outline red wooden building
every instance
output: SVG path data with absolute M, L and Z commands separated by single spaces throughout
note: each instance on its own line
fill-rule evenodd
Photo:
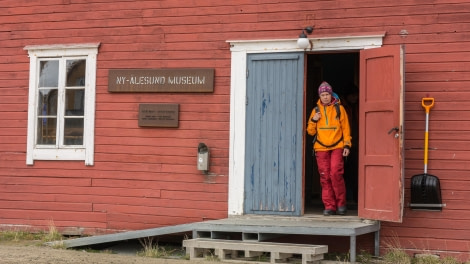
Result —
M 398 241 L 410 254 L 428 252 L 443 256 L 452 255 L 464 260 L 469 259 L 470 183 L 467 174 L 470 133 L 470 77 L 470 1 L 343 1 L 212 1 L 48 0 L 42 1 L 4 0 L 0 16 L 0 224 L 5 227 L 46 228 L 52 224 L 65 233 L 95 234 L 160 227 L 251 214 L 298 217 L 321 214 L 321 205 L 318 200 L 319 186 L 311 153 L 311 138 L 305 134 L 306 121 L 316 98 L 316 88 L 323 79 L 330 82 L 336 92 L 345 98 L 356 87 L 359 92 L 358 126 L 355 130 L 359 157 L 355 168 L 346 172 L 354 184 L 349 189 L 357 203 L 350 205 L 349 215 L 381 221 L 381 247 L 385 248 L 388 240 Z M 429 119 L 429 149 L 428 172 L 440 179 L 442 210 L 415 210 L 410 205 L 411 177 L 423 172 L 425 113 L 421 104 L 424 97 L 436 100 Z M 208 147 L 208 168 L 198 162 L 198 147 L 202 142 Z M 313 27 L 307 48 L 299 47 L 297 41 L 304 28 Z M 116 88 L 120 81 L 127 82 L 127 88 Z M 148 118 L 152 119 L 149 125 L 141 125 Z

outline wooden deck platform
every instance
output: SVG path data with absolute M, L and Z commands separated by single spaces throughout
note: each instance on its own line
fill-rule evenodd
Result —
M 351 263 L 355 263 L 356 259 L 356 240 L 357 236 L 370 233 L 374 233 L 375 237 L 374 243 L 375 249 L 375 255 L 379 256 L 380 221 L 363 220 L 355 216 L 342 216 L 326 217 L 319 215 L 314 215 L 305 217 L 294 217 L 246 215 L 244 216 L 235 216 L 224 219 L 209 221 L 198 223 L 193 231 L 193 238 L 227 239 L 235 233 L 239 233 L 242 241 L 264 241 L 274 237 L 288 234 L 291 235 L 313 235 L 336 236 L 348 236 L 350 239 L 350 257 Z

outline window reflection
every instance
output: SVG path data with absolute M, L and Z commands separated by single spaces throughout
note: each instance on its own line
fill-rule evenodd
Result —
M 56 89 L 40 89 L 39 91 L 38 106 L 38 115 L 41 116 L 52 116 L 50 115 L 56 116 L 57 114 L 57 102 L 58 90 Z
M 67 70 L 66 77 L 67 78 L 66 85 L 67 87 L 78 86 L 85 86 L 85 76 L 86 64 L 86 60 L 81 59 L 79 60 L 67 60 L 66 63 Z
M 67 118 L 65 119 L 64 132 L 64 145 L 83 145 L 84 119 L 82 118 Z
M 64 132 L 63 145 L 83 145 L 84 118 L 85 84 L 86 60 L 82 59 L 77 59 L 75 60 L 66 60 L 66 85 L 65 89 L 64 128 Z
M 85 90 L 83 89 L 68 89 L 66 90 L 65 99 L 65 115 L 68 116 L 83 116 L 84 114 L 84 102 Z
M 59 67 L 59 61 L 57 60 L 53 60 L 51 61 L 40 61 L 40 66 L 39 87 L 58 87 Z
M 40 117 L 38 120 L 37 140 L 37 144 L 44 145 L 55 145 L 56 143 L 56 128 L 57 120 L 55 117 L 53 118 Z
M 38 119 L 37 140 L 37 144 L 48 145 L 55 145 L 56 143 L 57 106 L 58 91 L 57 89 L 39 89 L 38 108 Z

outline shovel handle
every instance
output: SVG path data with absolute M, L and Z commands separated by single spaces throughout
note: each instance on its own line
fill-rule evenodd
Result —
M 426 97 L 422 99 L 422 105 L 426 112 L 426 116 L 425 133 L 425 137 L 424 156 L 424 171 L 425 175 L 427 173 L 428 159 L 428 149 L 429 131 L 428 133 L 429 127 L 429 116 L 430 110 L 434 105 L 434 98 Z
M 434 98 L 433 98 L 425 97 L 427 98 L 422 98 L 422 107 L 425 108 L 426 113 L 429 114 L 430 110 L 434 105 Z

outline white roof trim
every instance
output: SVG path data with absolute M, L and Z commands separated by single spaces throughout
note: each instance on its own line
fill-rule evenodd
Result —
M 373 48 L 381 47 L 383 38 L 387 32 L 372 32 L 370 33 L 358 33 L 339 35 L 338 34 L 332 35 L 319 35 L 309 38 L 313 45 L 312 49 L 308 48 L 306 51 L 344 50 L 353 50 Z M 232 52 L 240 51 L 244 51 L 249 53 L 254 52 L 258 53 L 263 52 L 281 52 L 300 51 L 304 50 L 297 47 L 297 38 L 293 39 L 280 39 L 258 40 L 229 40 L 226 42 L 230 43 Z
M 24 47 L 24 50 L 29 50 L 27 51 L 34 50 L 47 50 L 68 49 L 81 49 L 98 48 L 100 45 L 100 43 L 75 43 L 73 44 L 58 44 L 38 45 L 28 45 Z

